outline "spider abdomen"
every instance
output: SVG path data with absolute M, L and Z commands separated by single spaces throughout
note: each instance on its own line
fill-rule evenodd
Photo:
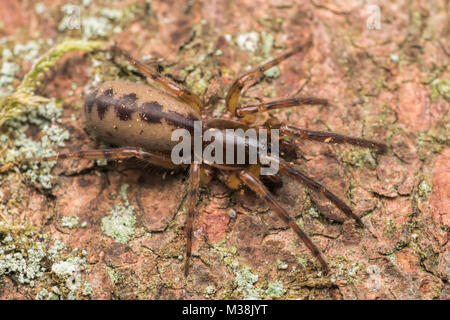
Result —
M 85 112 L 88 129 L 103 141 L 119 146 L 132 146 L 164 152 L 170 151 L 177 142 L 171 141 L 172 131 L 178 128 L 183 128 L 193 132 L 194 121 L 200 120 L 200 114 L 188 105 L 174 97 L 158 89 L 146 85 L 120 81 L 110 81 L 102 84 L 87 97 L 85 104 Z

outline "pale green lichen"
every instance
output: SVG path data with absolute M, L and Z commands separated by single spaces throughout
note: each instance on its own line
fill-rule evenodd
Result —
M 62 217 L 61 222 L 61 226 L 64 227 L 71 229 L 73 229 L 79 226 L 79 220 L 78 216 L 73 216 L 69 217 Z
M 135 211 L 134 206 L 130 205 L 126 191 L 128 187 L 128 184 L 123 184 L 121 188 L 120 192 L 123 198 L 124 204 L 119 204 L 114 206 L 110 211 L 111 215 L 107 216 L 102 219 L 102 231 L 107 235 L 112 238 L 117 242 L 125 244 L 131 239 L 134 234 L 134 225 L 136 221 L 135 215 Z
M 320 216 L 319 212 L 318 211 L 315 207 L 311 207 L 308 212 L 311 217 L 315 218 L 319 218 Z
M 85 17 L 82 21 L 83 38 L 88 39 L 94 39 L 102 37 L 106 37 L 110 32 L 112 30 L 112 26 L 108 18 L 104 17 Z
M 92 1 L 93 0 L 82 0 L 81 2 L 84 7 L 89 7 L 91 5 Z
M 397 265 L 397 262 L 395 253 L 391 253 L 393 254 L 390 254 L 386 256 L 389 261 L 395 266 Z
M 48 300 L 50 295 L 50 293 L 47 289 L 43 288 L 44 289 L 40 290 L 38 294 L 36 294 L 35 299 L 36 300 Z
M 74 275 L 73 274 L 81 271 L 84 269 L 84 265 L 86 261 L 84 258 L 76 257 L 69 257 L 65 260 L 57 262 L 52 265 L 51 270 L 57 275 L 61 277 Z
M 440 95 L 441 96 L 448 102 L 450 102 L 450 79 L 434 79 L 430 84 L 432 92 L 431 93 L 431 100 L 436 101 Z
M 421 202 L 428 198 L 432 191 L 432 187 L 426 180 L 422 180 L 419 184 L 417 192 L 415 196 L 418 201 Z
M 134 213 L 134 206 L 124 206 L 120 204 L 115 206 L 111 210 L 111 215 L 107 216 L 102 219 L 102 231 L 107 235 L 112 238 L 117 242 L 125 244 L 131 239 L 134 234 L 134 226 L 136 219 Z
M 49 295 L 48 299 L 70 299 L 68 300 L 76 299 L 80 293 L 82 285 L 84 286 L 82 292 L 85 292 L 86 283 L 82 284 L 81 273 L 86 267 L 86 260 L 84 256 L 79 255 L 78 248 L 74 248 L 73 252 L 61 259 L 59 252 L 61 250 L 65 247 L 63 243 L 56 240 L 51 249 L 49 250 L 49 257 L 52 256 L 51 260 L 53 261 L 51 268 L 52 274 L 60 281 L 59 288 L 55 286 L 51 289 L 53 294 Z M 52 255 L 50 253 L 52 249 Z
M 250 31 L 252 32 L 243 33 L 239 34 L 236 39 L 236 43 L 240 49 L 247 51 L 252 53 L 255 52 L 258 46 L 259 41 L 260 37 L 259 33 L 255 31 Z
M 275 281 L 274 282 L 270 282 L 268 285 L 268 287 L 265 292 L 265 295 L 271 298 L 279 298 L 287 293 L 281 281 Z
M 255 287 L 255 284 L 258 280 L 258 275 L 252 273 L 250 268 L 246 266 L 235 269 L 236 278 L 235 276 L 235 282 L 237 286 L 237 291 L 243 294 L 243 299 L 247 300 L 251 300 L 260 299 L 263 293 L 263 291 L 261 288 Z
M 83 289 L 82 293 L 84 296 L 88 296 L 92 295 L 93 289 L 92 284 L 88 283 L 89 282 L 84 282 L 83 285 Z
M 399 58 L 398 54 L 391 54 L 390 57 L 391 60 L 396 63 L 399 63 Z
M 268 57 L 271 51 L 274 44 L 274 39 L 275 39 L 273 35 L 268 33 L 263 32 L 262 34 L 263 42 L 263 53 L 265 57 Z
M 341 152 L 341 160 L 344 162 L 356 167 L 362 167 L 365 165 L 369 166 L 369 168 L 375 168 L 376 166 L 376 159 L 373 155 L 371 151 L 367 149 L 360 149 L 352 148 L 348 151 Z
M 0 69 L 0 87 L 2 90 L 2 96 L 7 94 L 8 93 L 12 92 L 13 89 L 11 85 L 14 79 L 16 74 L 18 73 L 20 69 L 18 65 L 16 63 L 7 61 L 3 61 L 2 65 Z M 5 52 L 3 54 L 5 57 Z
M 116 284 L 121 281 L 122 277 L 120 273 L 112 268 L 108 267 L 106 267 L 106 270 L 109 276 L 112 283 L 115 284 Z
M 54 261 L 59 258 L 60 251 L 64 250 L 66 248 L 65 244 L 61 241 L 59 240 L 55 240 L 54 244 L 48 249 L 47 253 L 50 260 Z
M 14 47 L 13 52 L 15 56 L 20 56 L 23 60 L 27 61 L 31 61 L 35 59 L 38 55 L 39 54 L 40 46 L 38 42 L 34 41 L 30 41 L 24 44 L 16 44 Z
M 276 66 L 272 66 L 274 67 L 270 68 L 264 72 L 265 77 L 274 79 L 279 77 L 281 74 L 279 68 Z M 267 58 L 269 59 L 264 60 L 261 64 L 267 63 L 273 59 L 272 57 Z
M 57 124 L 62 113 L 62 109 L 53 101 L 50 102 L 37 108 L 30 109 L 28 112 L 8 121 L 5 127 L 5 133 L 0 135 L 0 142 L 4 142 L 0 150 L 2 156 L 0 159 L 0 165 L 19 162 L 26 158 L 50 156 L 56 154 L 55 148 L 64 146 L 64 141 L 69 138 L 69 132 Z M 33 162 L 24 163 L 19 167 L 23 172 L 23 176 L 28 178 L 31 183 L 40 185 L 46 189 L 50 189 L 52 186 L 51 168 L 55 165 L 54 161 L 37 163 Z M 27 133 L 30 124 L 38 126 L 41 130 L 43 134 L 39 141 L 28 137 Z
M 300 256 L 298 257 L 297 258 L 297 262 L 301 265 L 306 268 L 308 263 L 308 259 L 306 257 Z
M 210 285 L 205 288 L 205 293 L 208 295 L 212 295 L 210 294 L 214 293 L 215 290 L 214 286 Z
M 38 3 L 36 4 L 35 4 L 34 8 L 36 13 L 40 15 L 44 13 L 46 9 L 46 6 L 42 3 Z
M 280 260 L 277 260 L 276 265 L 277 269 L 280 270 L 284 270 L 288 269 L 289 265 L 285 262 Z
M 260 299 L 264 294 L 264 290 L 255 286 L 258 280 L 259 276 L 253 273 L 249 266 L 241 266 L 239 262 L 236 258 L 237 251 L 236 247 L 229 247 L 231 248 L 223 247 L 219 242 L 212 247 L 213 251 L 218 254 L 227 266 L 233 273 L 235 277 L 234 281 L 236 285 L 236 292 L 242 295 L 242 299 Z
M 117 33 L 122 31 L 121 24 L 127 20 L 134 18 L 135 10 L 138 10 L 138 6 L 131 6 L 123 11 L 117 9 L 107 8 L 100 9 L 99 16 L 93 16 L 81 15 L 81 11 L 79 6 L 75 6 L 69 3 L 61 7 L 63 17 L 58 26 L 58 31 L 63 32 L 70 30 L 80 30 L 83 39 L 89 39 L 106 38 L 113 32 Z
M 41 243 L 37 242 L 33 244 L 28 244 L 33 247 L 25 248 L 28 242 L 26 238 L 21 240 L 15 244 L 13 236 L 3 238 L 2 245 L 0 248 L 0 276 L 8 274 L 14 274 L 19 283 L 24 284 L 34 285 L 34 281 L 39 278 L 44 274 L 45 268 L 43 260 L 45 256 L 45 251 Z
M 350 267 L 352 268 L 348 270 L 347 275 L 347 279 L 348 283 L 351 283 L 355 279 L 358 272 L 362 267 L 362 265 L 363 264 L 355 262 L 357 263 L 352 263 Z
M 129 185 L 125 183 L 126 184 L 122 184 L 120 188 L 120 194 L 122 198 L 126 205 L 129 205 L 129 201 L 128 197 L 127 190 L 129 187 Z
M 123 12 L 119 10 L 115 9 L 107 8 L 103 8 L 101 11 L 101 15 L 111 20 L 119 20 L 122 18 L 123 14 Z

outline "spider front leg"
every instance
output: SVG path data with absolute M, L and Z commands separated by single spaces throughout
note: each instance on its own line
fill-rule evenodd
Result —
M 246 73 L 237 79 L 232 85 L 227 94 L 226 100 L 226 104 L 229 111 L 233 114 L 235 114 L 235 111 L 238 104 L 242 89 L 249 83 L 258 79 L 262 77 L 265 71 L 277 65 L 293 55 L 298 53 L 304 49 L 305 47 L 309 47 L 313 41 L 310 38 L 305 45 L 299 46 L 292 50 L 262 65 L 253 70 Z
M 194 108 L 198 111 L 201 111 L 203 104 L 199 97 L 193 93 L 186 89 L 178 85 L 178 84 L 166 77 L 165 77 L 158 72 L 134 57 L 127 51 L 119 47 L 114 45 L 112 48 L 112 53 L 124 56 L 129 62 L 129 63 L 145 76 L 157 82 L 165 89 L 185 102 Z
M 190 182 L 189 187 L 188 204 L 186 221 L 185 225 L 186 239 L 186 258 L 184 268 L 184 273 L 185 277 L 188 275 L 189 265 L 192 249 L 192 242 L 193 224 L 195 213 L 195 207 L 197 200 L 197 196 L 200 182 L 201 178 L 200 172 L 201 172 L 200 164 L 193 163 L 190 168 L 190 174 L 189 178 Z
M 276 109 L 304 105 L 328 105 L 328 100 L 320 98 L 312 97 L 300 97 L 296 98 L 291 98 L 259 104 L 242 106 L 235 108 L 235 115 L 240 118 L 241 118 L 247 115 L 262 112 L 268 111 Z
M 257 194 L 260 198 L 265 200 L 269 205 L 283 220 L 286 223 L 291 227 L 311 252 L 315 258 L 319 261 L 325 273 L 329 273 L 329 268 L 326 259 L 318 248 L 298 225 L 295 221 L 281 205 L 274 199 L 273 195 L 269 192 L 261 181 L 248 171 L 244 170 L 239 172 L 239 177 L 241 181 Z
M 32 162 L 33 161 L 57 161 L 61 159 L 75 159 L 98 160 L 120 160 L 132 158 L 134 157 L 140 159 L 157 166 L 168 169 L 174 169 L 180 167 L 174 164 L 168 156 L 162 153 L 146 151 L 141 148 L 135 147 L 123 147 L 121 148 L 94 150 L 86 150 L 69 153 L 63 153 L 52 156 L 31 158 L 24 159 L 24 161 Z
M 303 129 L 292 126 L 283 125 L 279 127 L 281 137 L 282 136 L 285 135 L 292 137 L 303 139 L 312 140 L 325 143 L 344 143 L 354 145 L 361 147 L 366 147 L 375 149 L 379 152 L 382 153 L 387 151 L 387 145 L 373 140 L 353 137 L 331 132 L 315 131 Z
M 276 126 L 272 125 L 268 125 L 270 129 L 280 129 L 280 136 L 287 136 L 327 143 L 344 143 L 376 149 L 377 151 L 382 153 L 387 151 L 387 145 L 373 140 L 353 137 L 331 132 L 315 131 L 303 129 L 293 126 L 276 124 Z M 264 112 L 276 109 L 304 105 L 328 105 L 328 100 L 314 97 L 300 97 L 298 98 L 292 98 L 264 103 L 252 105 L 243 106 L 236 108 L 235 113 L 237 117 L 241 118 L 246 116 L 246 115 Z

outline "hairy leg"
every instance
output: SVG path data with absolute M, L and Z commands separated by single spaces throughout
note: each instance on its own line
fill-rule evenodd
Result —
M 291 98 L 264 103 L 244 106 L 240 106 L 235 109 L 235 113 L 237 117 L 241 118 L 249 114 L 251 114 L 268 111 L 276 109 L 304 105 L 328 105 L 328 100 L 320 98 L 312 97 L 300 97 L 296 98 Z
M 353 137 L 331 132 L 315 131 L 298 128 L 294 126 L 283 125 L 279 127 L 280 132 L 280 136 L 289 136 L 297 138 L 317 141 L 327 143 L 345 143 L 355 145 L 361 147 L 366 147 L 375 149 L 379 152 L 387 152 L 387 145 L 383 143 L 368 139 Z
M 238 104 L 242 89 L 248 84 L 262 77 L 265 71 L 280 63 L 293 55 L 298 53 L 311 45 L 312 42 L 311 37 L 305 45 L 299 46 L 288 52 L 258 67 L 253 70 L 246 73 L 239 77 L 232 85 L 228 92 L 226 99 L 226 104 L 229 111 L 233 114 L 235 113 L 235 110 Z
M 147 65 L 131 56 L 129 52 L 117 46 L 113 46 L 112 50 L 114 54 L 119 54 L 125 57 L 130 63 L 130 64 L 147 77 L 155 81 L 168 91 L 182 100 L 197 110 L 201 111 L 203 105 L 199 97 L 193 93 L 177 84 L 173 81 L 166 77 L 165 77 Z
M 239 174 L 239 178 L 252 190 L 261 198 L 265 200 L 269 205 L 283 220 L 286 223 L 291 227 L 311 252 L 315 258 L 319 261 L 325 273 L 328 273 L 329 269 L 326 259 L 321 252 L 317 247 L 306 234 L 297 224 L 295 221 L 288 213 L 274 198 L 272 194 L 268 191 L 261 181 L 256 178 L 256 177 L 246 170 L 242 170 Z
M 362 221 L 352 210 L 348 205 L 337 196 L 326 188 L 316 181 L 310 178 L 304 174 L 298 171 L 282 159 L 279 158 L 272 155 L 265 155 L 265 161 L 278 162 L 280 170 L 284 173 L 295 179 L 310 189 L 322 194 L 329 200 L 333 203 L 347 216 L 355 220 L 360 226 L 364 226 Z
M 192 249 L 192 240 L 193 224 L 195 213 L 195 206 L 197 201 L 197 197 L 200 181 L 200 164 L 193 163 L 190 168 L 190 174 L 189 179 L 190 179 L 188 200 L 188 204 L 186 221 L 185 226 L 186 230 L 186 258 L 184 268 L 184 275 L 186 276 L 188 275 L 189 265 Z
M 44 157 L 32 158 L 24 159 L 24 161 L 32 162 L 33 161 L 55 161 L 63 159 L 75 159 L 98 160 L 104 159 L 107 160 L 120 160 L 132 158 L 134 157 L 145 161 L 151 164 L 164 168 L 171 169 L 180 167 L 174 164 L 173 164 L 169 156 L 161 153 L 146 151 L 141 148 L 135 147 L 123 147 L 121 148 L 94 150 L 86 150 L 69 153 L 62 153 L 57 155 Z

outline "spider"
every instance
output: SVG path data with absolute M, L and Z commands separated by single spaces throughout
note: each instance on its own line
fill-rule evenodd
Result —
M 282 147 L 295 148 L 294 139 L 306 139 L 326 143 L 346 143 L 362 147 L 373 148 L 382 153 L 387 149 L 385 144 L 371 140 L 348 136 L 330 132 L 312 131 L 280 123 L 274 119 L 258 124 L 255 120 L 256 114 L 276 109 L 304 105 L 328 105 L 328 100 L 315 97 L 298 97 L 239 107 L 239 98 L 244 87 L 261 79 L 266 71 L 293 55 L 305 50 L 312 41 L 298 46 L 278 57 L 244 74 L 234 81 L 226 95 L 226 106 L 234 119 L 214 118 L 204 112 L 202 101 L 199 97 L 132 56 L 129 52 L 115 45 L 110 49 L 114 56 L 122 56 L 139 72 L 144 75 L 151 86 L 131 82 L 117 81 L 105 82 L 87 96 L 84 107 L 88 130 L 104 141 L 117 147 L 103 150 L 85 150 L 45 157 L 26 159 L 30 161 L 55 161 L 60 159 L 119 160 L 136 158 L 152 165 L 172 170 L 189 166 L 189 190 L 187 202 L 187 215 L 185 223 L 186 245 L 186 254 L 183 274 L 188 275 L 189 266 L 192 250 L 192 234 L 198 192 L 200 184 L 208 184 L 215 177 L 234 190 L 247 187 L 268 204 L 297 235 L 319 262 L 325 273 L 330 272 L 325 256 L 283 207 L 278 203 L 261 178 L 260 171 L 269 160 L 277 163 L 279 171 L 276 175 L 266 176 L 268 181 L 280 181 L 279 173 L 289 176 L 315 192 L 321 193 L 348 217 L 355 220 L 358 225 L 363 226 L 362 221 L 347 204 L 324 186 L 296 169 L 281 157 L 267 152 L 257 164 L 249 164 L 247 157 L 244 164 L 219 164 L 208 162 L 175 163 L 169 155 L 175 143 L 171 138 L 173 131 L 182 127 L 190 132 L 194 131 L 194 122 L 202 120 L 202 130 L 216 129 L 222 132 L 228 129 L 264 128 L 271 134 L 275 129 L 279 130 L 278 138 Z M 251 139 L 243 140 L 231 135 L 231 146 L 236 147 L 243 146 L 246 154 L 252 143 Z

